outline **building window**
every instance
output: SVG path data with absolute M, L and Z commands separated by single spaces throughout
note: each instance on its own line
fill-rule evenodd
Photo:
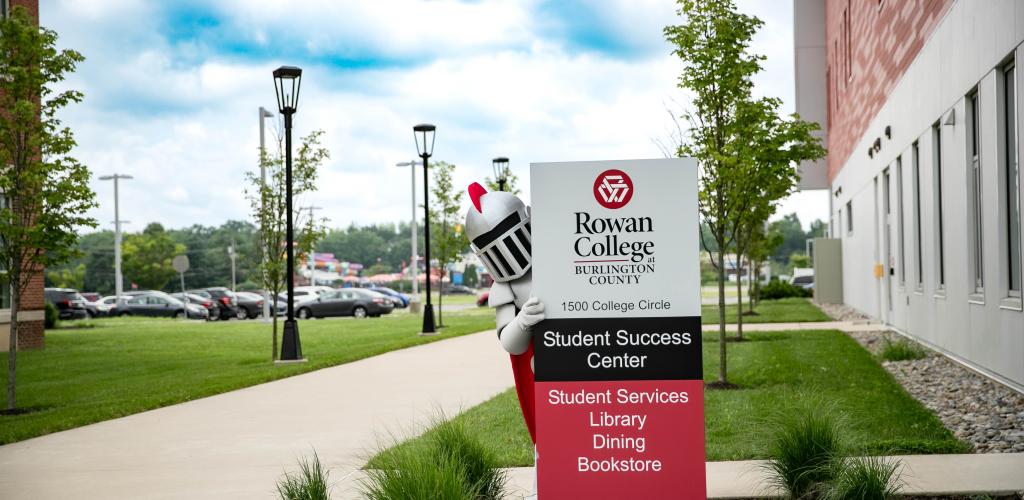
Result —
M 1021 220 L 1019 192 L 1020 192 L 1019 176 L 1017 127 L 1015 66 L 1012 62 L 1003 69 L 1003 98 L 1005 146 L 1005 174 L 1004 181 L 1005 185 L 1007 221 L 1007 235 L 1008 287 L 1009 295 L 1015 297 L 1021 297 L 1021 234 L 1020 230 Z
M 8 275 L 8 267 L 7 263 L 0 259 L 0 309 L 10 309 L 12 296 L 10 283 Z M 0 193 L 0 211 L 9 207 L 9 198 L 4 194 Z M 0 244 L 4 244 L 2 240 L 0 240 Z M 0 0 L 1 4 L 5 0 Z
M 934 211 L 936 215 L 936 244 L 938 289 L 944 289 L 945 285 L 944 267 L 944 225 L 943 206 L 942 165 L 941 161 L 942 155 L 941 130 L 941 125 L 937 122 L 932 127 L 933 144 L 934 200 Z
M 852 235 L 853 231 L 853 218 L 852 203 L 852 199 L 846 203 L 846 215 L 847 233 Z
M 920 155 L 919 144 L 916 140 L 912 145 L 913 162 L 912 167 L 914 198 L 914 237 L 916 268 L 916 289 L 923 289 L 923 276 L 924 272 L 922 240 L 922 230 L 920 174 L 920 164 L 919 157 Z
M 899 281 L 900 285 L 905 285 L 906 281 L 905 231 L 903 178 L 902 165 L 902 156 L 897 157 L 896 171 L 897 193 L 898 240 L 898 248 L 900 264 L 899 267 Z
M 982 200 L 982 183 L 980 157 L 978 95 L 976 89 L 967 99 L 968 130 L 967 135 L 969 143 L 967 149 L 970 156 L 969 197 L 970 222 L 973 227 L 970 233 L 971 250 L 972 256 L 971 275 L 974 293 L 983 293 L 983 225 L 981 204 Z

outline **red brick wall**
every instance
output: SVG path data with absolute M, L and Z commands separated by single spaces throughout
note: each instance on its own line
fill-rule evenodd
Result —
M 826 36 L 828 83 L 828 161 L 829 181 L 833 179 L 847 160 L 872 119 L 884 103 L 887 96 L 912 62 L 951 4 L 953 0 L 826 0 Z
M 33 349 L 40 349 L 44 347 L 44 328 L 43 321 L 20 321 L 18 331 L 18 350 Z M 24 311 L 35 310 L 42 310 L 45 304 L 44 291 L 44 281 L 42 273 L 36 273 L 32 277 L 26 290 L 22 297 L 20 310 Z M 25 7 L 37 20 L 39 12 L 38 0 L 10 0 L 9 5 L 12 9 L 16 6 Z M 8 334 L 9 330 L 5 330 L 4 335 Z

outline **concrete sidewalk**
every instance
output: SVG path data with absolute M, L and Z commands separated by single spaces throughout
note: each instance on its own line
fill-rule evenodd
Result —
M 893 457 L 902 463 L 902 479 L 904 484 L 901 493 L 905 495 L 932 496 L 948 495 L 967 496 L 978 494 L 1008 495 L 1024 491 L 1024 454 L 1010 454 L 918 455 Z M 706 468 L 708 498 L 724 499 L 729 498 L 760 498 L 782 496 L 772 489 L 764 468 L 764 461 L 708 462 Z M 509 498 L 519 499 L 532 489 L 534 479 L 532 468 L 509 469 Z M 342 498 L 358 498 L 354 496 L 346 496 Z
M 822 322 L 767 323 L 743 323 L 744 332 L 763 332 L 805 330 L 838 330 L 846 332 L 888 330 L 888 326 L 881 323 L 876 323 L 861 321 L 826 321 Z M 702 331 L 707 332 L 717 332 L 719 327 L 718 322 L 702 324 Z M 729 332 L 737 332 L 737 324 L 727 324 L 725 329 Z
M 4 499 L 112 499 L 116 498 L 179 499 L 275 498 L 275 485 L 284 470 L 295 470 L 297 459 L 316 451 L 337 480 L 362 466 L 382 433 L 420 431 L 438 409 L 452 416 L 491 397 L 513 385 L 509 361 L 491 331 L 431 343 L 190 402 L 86 426 L 0 447 L 0 491 Z

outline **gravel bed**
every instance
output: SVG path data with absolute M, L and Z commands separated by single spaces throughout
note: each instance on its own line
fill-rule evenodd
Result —
M 972 445 L 977 453 L 1024 452 L 1024 396 L 1002 385 L 976 373 L 940 354 L 930 350 L 929 355 L 923 359 L 902 361 L 881 361 L 883 365 L 909 393 L 937 415 L 946 427 L 953 431 L 956 437 Z M 886 331 L 854 332 L 847 333 L 872 353 L 878 353 L 886 337 L 892 340 L 905 337 Z
M 830 316 L 833 320 L 838 321 L 866 322 L 871 320 L 871 318 L 864 315 L 852 308 L 842 304 L 833 304 L 815 303 L 826 315 Z

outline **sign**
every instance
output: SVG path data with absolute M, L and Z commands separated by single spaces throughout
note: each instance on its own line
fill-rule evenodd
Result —
M 173 260 L 171 258 L 171 268 L 172 266 L 176 272 L 177 270 L 179 274 L 188 271 L 188 255 L 175 255 Z
M 538 494 L 539 499 L 706 498 L 697 191 L 697 166 L 692 159 L 649 160 L 531 164 L 533 292 L 544 304 L 547 319 L 532 328 L 535 354 Z

